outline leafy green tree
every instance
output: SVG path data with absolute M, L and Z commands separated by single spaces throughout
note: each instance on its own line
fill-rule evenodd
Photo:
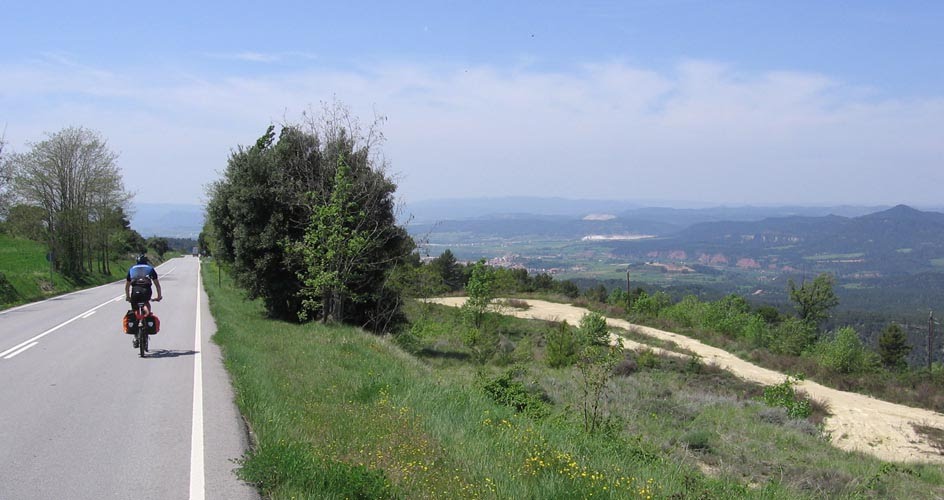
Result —
M 546 361 L 548 365 L 553 368 L 559 368 L 573 365 L 576 362 L 578 351 L 580 347 L 577 335 L 569 325 L 565 322 L 560 322 L 551 326 L 549 331 L 546 334 Z
M 269 316 L 284 319 L 297 319 L 302 306 L 299 295 L 302 285 L 295 272 L 299 264 L 290 262 L 281 241 L 300 241 L 304 229 L 298 221 L 308 219 L 299 201 L 289 196 L 288 187 L 281 182 L 288 174 L 282 171 L 302 166 L 279 161 L 281 157 L 305 156 L 301 153 L 310 148 L 317 148 L 317 142 L 283 129 L 278 145 L 271 125 L 252 147 L 246 148 L 241 147 L 231 154 L 222 178 L 210 186 L 207 208 L 207 218 L 217 239 L 216 257 L 227 263 L 237 284 L 246 289 L 250 299 L 261 298 Z M 319 163 L 312 166 L 311 178 L 324 174 Z M 296 151 L 299 155 L 291 155 L 288 151 Z
M 3 154 L 5 145 L 4 137 L 0 136 L 0 220 L 4 220 L 12 204 L 13 193 L 11 188 L 13 179 L 12 170 L 12 164 L 6 161 Z
M 609 345 L 609 330 L 604 316 L 598 313 L 591 312 L 584 315 L 580 320 L 579 329 L 580 335 L 583 340 L 582 345 L 599 345 L 604 346 Z
M 891 323 L 881 333 L 878 340 L 878 350 L 882 363 L 886 368 L 893 369 L 903 369 L 906 365 L 906 357 L 912 348 L 908 345 L 906 335 L 900 326 L 896 323 Z
M 877 365 L 874 353 L 868 351 L 853 328 L 849 327 L 844 327 L 836 331 L 832 339 L 824 340 L 817 344 L 814 350 L 815 355 L 824 366 L 840 373 L 856 373 L 865 371 Z
M 828 318 L 830 310 L 839 304 L 839 300 L 834 291 L 835 279 L 831 274 L 822 273 L 809 283 L 804 279 L 798 287 L 793 280 L 789 280 L 788 287 L 790 299 L 794 302 L 800 319 L 818 325 L 823 321 Z
M 40 207 L 45 211 L 44 221 L 55 266 L 68 277 L 79 278 L 92 270 L 97 245 L 108 241 L 108 234 L 115 229 L 113 213 L 127 205 L 131 195 L 124 191 L 120 172 L 116 164 L 117 155 L 108 149 L 105 141 L 98 133 L 82 128 L 70 127 L 53 134 L 48 134 L 45 140 L 34 144 L 28 153 L 15 155 L 11 158 L 15 191 L 18 198 L 28 204 Z
M 464 285 L 464 277 L 461 267 L 452 251 L 446 248 L 440 256 L 430 261 L 429 265 L 439 276 L 442 282 L 449 291 L 456 291 L 461 289 Z
M 11 206 L 7 215 L 6 224 L 7 232 L 11 235 L 40 242 L 48 241 L 44 222 L 45 212 L 42 208 L 36 206 L 21 204 Z
M 495 298 L 495 274 L 493 269 L 486 265 L 483 258 L 474 264 L 466 288 L 466 292 L 468 297 L 462 308 L 464 315 L 469 319 L 473 326 L 477 328 L 481 326 L 490 306 Z
M 573 299 L 578 297 L 580 293 L 579 287 L 571 280 L 566 280 L 558 282 L 557 291 L 567 297 Z
M 633 301 L 632 311 L 638 314 L 651 317 L 657 317 L 661 311 L 667 308 L 671 305 L 671 297 L 665 292 L 660 291 L 650 295 L 644 292 Z
M 602 284 L 600 284 L 595 287 L 591 287 L 584 291 L 584 295 L 589 301 L 594 302 L 601 303 L 605 303 L 608 295 L 607 288 Z
M 296 320 L 313 312 L 377 331 L 386 331 L 402 320 L 400 292 L 392 286 L 392 270 L 413 251 L 412 241 L 404 229 L 396 225 L 394 192 L 397 186 L 386 176 L 384 163 L 378 149 L 383 137 L 377 128 L 378 121 L 365 132 L 341 105 L 326 105 L 319 117 L 304 125 L 290 125 L 282 128 L 277 137 L 272 126 L 252 147 L 239 149 L 231 155 L 222 179 L 209 188 L 208 219 L 212 227 L 215 257 L 227 263 L 237 283 L 246 289 L 250 298 L 261 298 L 269 316 Z M 331 223 L 344 223 L 352 213 L 363 217 L 352 229 L 358 230 L 358 240 L 351 243 L 360 249 L 350 268 L 311 272 L 313 263 L 324 257 L 327 262 L 339 263 L 340 254 L 330 254 L 323 248 L 308 255 L 300 247 L 309 232 L 312 244 L 328 244 L 335 241 L 318 234 L 318 228 L 327 231 Z M 338 167 L 343 164 L 349 171 L 343 176 L 350 188 L 346 196 L 331 198 L 336 184 Z M 312 293 L 313 289 L 332 290 L 327 294 Z M 333 275 L 334 270 L 348 276 Z
M 364 260 L 371 243 L 369 230 L 359 224 L 365 220 L 365 214 L 359 210 L 354 198 L 353 183 L 350 178 L 350 170 L 340 157 L 332 191 L 326 204 L 315 207 L 311 216 L 311 221 L 302 243 L 294 248 L 303 256 L 304 268 L 298 275 L 303 281 L 303 309 L 301 313 L 303 318 L 310 312 L 320 311 L 323 323 L 332 320 L 344 322 L 344 305 L 349 302 L 358 303 L 364 300 L 350 284 L 356 279 L 361 267 L 367 264 Z
M 154 250 L 157 254 L 159 258 L 163 259 L 164 254 L 170 250 L 169 244 L 166 238 L 160 237 L 153 237 L 147 240 L 147 245 Z
M 584 347 L 578 358 L 577 367 L 579 375 L 578 381 L 581 392 L 581 404 L 584 427 L 585 431 L 592 434 L 598 431 L 604 421 L 604 415 L 608 398 L 608 391 L 611 379 L 614 377 L 616 365 L 623 359 L 622 349 L 614 346 L 591 345 Z
M 800 355 L 812 345 L 815 341 L 817 336 L 816 327 L 808 322 L 795 317 L 789 316 L 780 323 L 772 328 L 770 336 L 766 341 L 767 346 L 771 351 L 781 354 Z
M 535 275 L 532 282 L 535 291 L 549 291 L 553 290 L 555 285 L 554 280 L 552 276 L 546 273 L 542 273 Z

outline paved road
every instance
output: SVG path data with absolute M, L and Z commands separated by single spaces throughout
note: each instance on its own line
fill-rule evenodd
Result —
M 234 477 L 235 462 L 249 446 L 246 431 L 233 402 L 233 393 L 216 345 L 208 341 L 215 329 L 198 276 L 198 258 L 182 257 L 167 262 L 158 268 L 165 299 L 153 307 L 163 323 L 159 334 L 151 337 L 149 358 L 139 358 L 129 336 L 121 333 L 121 317 L 128 308 L 122 283 L 107 285 L 0 312 L 0 499 L 254 499 L 258 493 Z

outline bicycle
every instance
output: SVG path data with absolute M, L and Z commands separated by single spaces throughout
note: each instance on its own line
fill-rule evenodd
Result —
M 136 327 L 134 333 L 135 346 L 139 349 L 139 357 L 145 357 L 149 349 L 149 334 L 148 334 L 145 320 L 148 316 L 145 312 L 145 303 L 133 303 L 132 308 L 136 322 Z M 154 302 L 158 302 L 162 299 L 153 299 Z M 148 311 L 149 315 L 152 312 Z

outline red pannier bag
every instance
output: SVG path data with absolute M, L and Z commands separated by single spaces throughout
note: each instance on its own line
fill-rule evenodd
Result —
M 124 316 L 122 320 L 122 324 L 123 332 L 127 334 L 134 334 L 134 331 L 137 327 L 137 321 L 135 317 L 134 311 L 129 310 Z
M 151 313 L 149 316 L 144 319 L 145 323 L 145 328 L 149 336 L 157 334 L 160 330 L 160 320 L 155 314 Z

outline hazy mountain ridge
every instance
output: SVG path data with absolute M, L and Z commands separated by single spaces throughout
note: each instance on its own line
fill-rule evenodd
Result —
M 184 204 L 136 203 L 133 208 L 130 220 L 132 229 L 137 230 L 143 237 L 158 236 L 185 238 L 196 238 L 202 230 L 204 222 L 205 212 L 203 207 L 199 205 Z
M 746 264 L 764 268 L 790 268 L 812 272 L 828 268 L 841 270 L 845 276 L 875 276 L 941 271 L 944 255 L 944 214 L 917 210 L 903 204 L 889 209 L 857 217 L 838 216 L 769 218 L 760 221 L 710 222 L 696 224 L 674 234 L 655 240 L 622 245 L 613 253 L 626 257 L 663 257 L 685 255 L 685 260 L 692 260 L 704 255 L 721 255 L 728 264 L 750 258 Z

